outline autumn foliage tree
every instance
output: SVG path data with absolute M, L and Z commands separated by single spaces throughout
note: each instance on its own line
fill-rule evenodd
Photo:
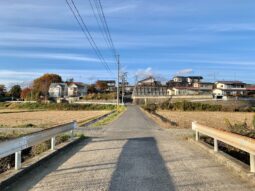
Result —
M 24 88 L 21 93 L 21 97 L 23 100 L 27 100 L 31 99 L 32 95 L 32 89 L 30 88 Z
M 62 81 L 62 77 L 56 74 L 44 74 L 44 75 L 34 80 L 33 83 L 32 90 L 33 88 L 33 93 L 36 97 L 37 99 L 41 97 L 42 96 L 46 99 L 48 97 L 48 93 L 49 87 L 51 83 L 61 83 Z

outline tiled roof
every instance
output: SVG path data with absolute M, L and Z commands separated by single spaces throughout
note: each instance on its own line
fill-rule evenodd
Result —
M 215 83 L 229 84 L 229 85 L 232 84 L 246 84 L 244 82 L 240 81 L 218 81 Z

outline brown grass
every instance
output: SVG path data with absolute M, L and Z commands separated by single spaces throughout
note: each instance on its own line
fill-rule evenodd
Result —
M 188 112 L 168 111 L 157 111 L 158 114 L 171 121 L 177 123 L 178 127 L 183 128 L 191 128 L 191 125 L 192 121 L 196 121 L 201 124 L 216 128 L 225 129 L 227 129 L 227 124 L 225 123 L 225 119 L 228 119 L 232 124 L 237 123 L 244 122 L 245 119 L 247 119 L 247 122 L 250 127 L 252 127 L 252 121 L 254 114 L 254 113 L 233 112 Z M 164 123 L 166 124 L 161 124 L 165 127 L 174 127 L 171 125 L 161 121 L 160 123 Z M 161 120 L 157 120 L 158 123 Z
M 5 127 L 22 127 L 28 125 L 26 124 L 31 124 L 36 127 L 44 127 L 46 128 L 65 123 L 70 122 L 74 120 L 78 121 L 84 121 L 91 118 L 105 114 L 110 111 L 38 111 L 36 112 L 12 113 L 1 113 L 0 116 L 0 126 Z

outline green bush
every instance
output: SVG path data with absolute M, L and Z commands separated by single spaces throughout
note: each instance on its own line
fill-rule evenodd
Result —
M 113 93 L 93 93 L 89 94 L 83 98 L 86 100 L 113 100 L 117 98 L 117 96 L 115 92 Z
M 173 103 L 165 102 L 160 105 L 161 110 L 162 109 L 172 110 L 183 111 L 222 111 L 222 106 L 220 105 L 213 105 L 207 104 L 196 102 L 195 102 L 182 101 Z
M 20 109 L 37 110 L 111 110 L 115 109 L 116 106 L 114 105 L 109 105 L 91 104 L 78 104 L 60 103 L 19 103 L 13 103 L 9 104 L 4 104 L 0 105 L 1 108 L 1 106 L 3 107 L 13 109 Z
M 155 104 L 149 104 L 144 106 L 143 105 L 143 109 L 149 112 L 150 113 L 155 113 L 157 109 L 157 105 Z

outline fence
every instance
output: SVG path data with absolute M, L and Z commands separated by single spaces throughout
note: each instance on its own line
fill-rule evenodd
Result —
M 0 159 L 15 153 L 15 169 L 17 170 L 21 168 L 21 154 L 22 150 L 26 149 L 33 146 L 48 140 L 51 140 L 51 150 L 55 150 L 55 137 L 60 134 L 66 132 L 70 131 L 71 135 L 72 138 L 74 130 L 77 126 L 77 122 L 75 121 L 73 122 L 61 125 L 51 128 L 47 129 L 37 132 L 33 133 L 17 138 L 11 140 L 3 141 L 5 142 L 0 142 Z
M 250 138 L 236 134 L 229 132 L 209 127 L 199 124 L 196 122 L 192 122 L 192 128 L 196 133 L 196 141 L 199 141 L 199 137 L 201 133 L 202 134 L 213 138 L 214 140 L 214 151 L 218 153 L 218 141 L 220 141 L 224 143 L 249 153 L 250 157 L 250 171 L 254 173 L 255 173 L 255 139 Z

